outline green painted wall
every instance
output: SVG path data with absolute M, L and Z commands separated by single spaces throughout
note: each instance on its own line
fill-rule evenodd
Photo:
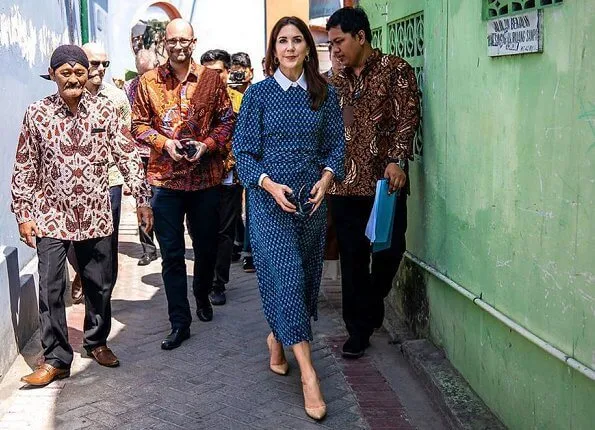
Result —
M 425 28 L 424 113 L 424 155 L 416 159 L 411 172 L 412 192 L 409 207 L 408 249 L 529 330 L 590 367 L 595 369 L 595 224 L 593 220 L 595 175 L 595 0 L 565 0 L 563 5 L 544 9 L 544 53 L 495 58 L 487 57 L 486 22 L 482 20 L 481 0 L 361 0 L 360 4 L 369 13 L 372 29 L 424 9 Z M 521 338 L 446 285 L 428 275 L 427 292 L 430 310 L 430 335 L 488 405 L 512 429 L 595 429 L 595 383 Z M 388 35 L 383 31 L 383 48 L 388 49 Z

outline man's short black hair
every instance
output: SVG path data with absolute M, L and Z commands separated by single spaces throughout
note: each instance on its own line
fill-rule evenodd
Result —
M 231 59 L 230 55 L 227 51 L 219 49 L 214 49 L 205 52 L 201 57 L 200 60 L 201 65 L 212 62 L 218 61 L 222 61 L 226 69 L 230 69 L 231 65 Z
M 327 22 L 326 27 L 327 32 L 332 27 L 340 26 L 342 32 L 351 34 L 354 38 L 359 31 L 364 30 L 366 41 L 371 43 L 372 39 L 372 34 L 369 21 L 365 11 L 361 8 L 345 7 L 334 12 Z
M 240 66 L 246 68 L 252 68 L 250 56 L 247 53 L 243 52 L 239 52 L 234 54 L 231 56 L 231 64 L 234 66 Z

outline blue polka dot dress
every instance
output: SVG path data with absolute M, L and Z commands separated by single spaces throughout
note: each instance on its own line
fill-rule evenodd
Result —
M 248 188 L 250 236 L 264 313 L 276 339 L 286 346 L 312 340 L 311 318 L 317 319 L 317 301 L 321 279 L 326 225 L 326 206 L 324 202 L 312 216 L 304 220 L 283 211 L 268 192 L 257 185 L 262 174 L 268 174 L 273 181 L 287 185 L 296 193 L 304 186 L 304 198 L 320 178 L 325 167 L 331 168 L 339 180 L 344 175 L 344 136 L 343 121 L 335 90 L 330 86 L 327 99 L 316 112 L 311 109 L 308 92 L 299 86 L 290 86 L 286 91 L 272 76 L 265 80 L 249 87 L 244 96 L 233 140 L 233 149 L 237 162 L 236 166 L 242 183 Z

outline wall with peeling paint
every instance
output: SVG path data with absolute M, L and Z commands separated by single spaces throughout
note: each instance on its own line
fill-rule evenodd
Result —
M 49 65 L 49 58 L 56 47 L 64 43 L 69 43 L 68 20 L 66 2 L 72 7 L 72 2 L 65 0 L 49 2 L 33 2 L 25 0 L 9 1 L 0 0 L 0 92 L 4 97 L 4 102 L 0 104 L 1 131 L 0 148 L 0 184 L 4 184 L 0 188 L 0 246 L 17 246 L 21 255 L 21 267 L 34 253 L 20 243 L 14 217 L 10 210 L 10 181 L 20 126 L 26 107 L 34 101 L 55 92 L 55 84 L 39 78 L 39 74 L 46 73 Z M 75 16 L 78 12 L 78 6 L 72 12 Z M 72 42 L 78 42 L 78 32 Z M 78 25 L 78 18 L 74 24 Z
M 424 156 L 418 157 L 411 168 L 412 194 L 409 205 L 408 249 L 530 331 L 590 367 L 595 369 L 595 225 L 593 221 L 595 173 L 595 2 L 589 0 L 565 1 L 562 5 L 544 9 L 544 53 L 495 58 L 487 57 L 486 22 L 482 20 L 481 1 L 445 0 L 361 0 L 374 28 L 419 11 L 424 10 Z M 587 429 L 595 423 L 595 384 L 515 334 L 436 278 L 426 277 L 431 339 L 445 349 L 451 361 L 501 419 L 511 428 Z M 388 38 L 385 33 L 383 46 L 387 49 Z

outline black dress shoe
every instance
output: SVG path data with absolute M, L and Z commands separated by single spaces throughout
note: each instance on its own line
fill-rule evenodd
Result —
M 213 309 L 210 302 L 208 300 L 202 303 L 198 302 L 197 303 L 197 308 L 196 313 L 200 321 L 207 322 L 212 320 L 213 318 Z
M 249 273 L 254 273 L 256 270 L 253 261 L 253 257 L 249 256 L 243 258 L 243 268 L 244 272 Z
M 215 286 L 209 295 L 209 297 L 210 303 L 215 306 L 219 306 L 227 304 L 226 303 L 226 297 L 224 288 L 215 288 Z
M 342 356 L 345 358 L 355 359 L 359 358 L 363 356 L 366 348 L 370 345 L 369 341 L 369 337 L 360 335 L 351 335 L 344 344 L 342 350 Z
M 143 254 L 141 258 L 139 260 L 137 264 L 139 265 L 137 266 L 145 266 L 149 264 L 153 261 L 157 259 L 157 255 L 155 254 Z
M 165 350 L 169 350 L 174 349 L 180 346 L 182 342 L 190 337 L 190 332 L 189 327 L 185 329 L 173 329 L 171 333 L 163 340 L 161 344 L 161 348 Z

